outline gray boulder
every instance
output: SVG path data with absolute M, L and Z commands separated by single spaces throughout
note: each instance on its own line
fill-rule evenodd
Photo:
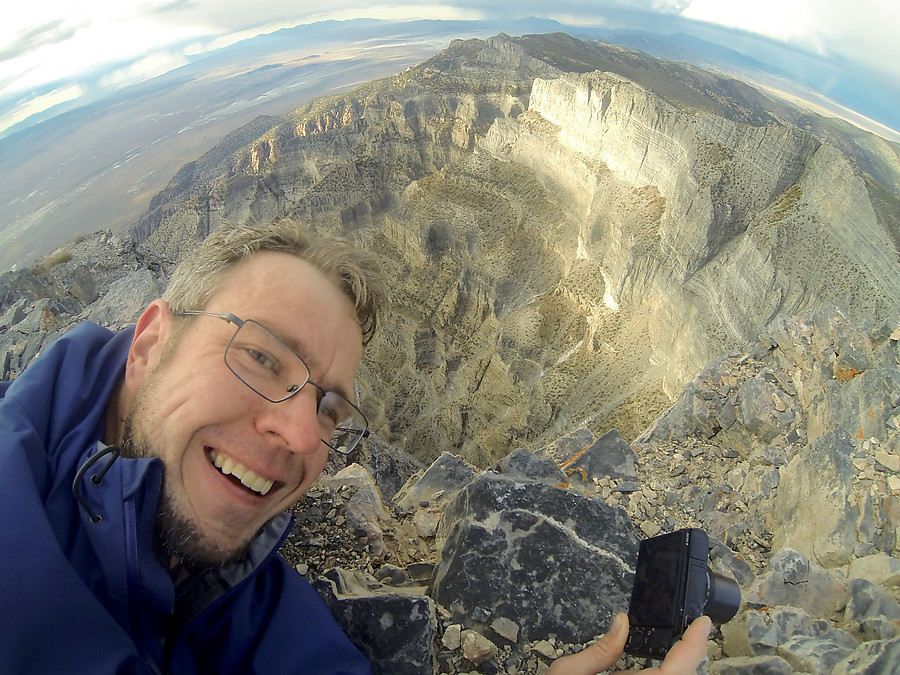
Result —
M 631 569 L 637 556 L 638 535 L 624 510 L 542 483 L 524 482 L 485 473 L 463 488 L 445 512 L 438 539 L 442 544 L 441 560 L 435 574 L 432 597 L 451 612 L 453 619 L 468 627 L 476 627 L 499 615 L 520 625 L 519 640 L 541 640 L 553 635 L 567 642 L 583 643 L 611 624 L 612 615 L 627 608 L 633 574 Z
M 345 632 L 370 661 L 374 673 L 397 675 L 418 675 L 434 672 L 433 650 L 437 627 L 437 616 L 434 604 L 430 598 L 424 595 L 424 588 L 410 589 L 383 586 L 373 578 L 366 575 L 335 568 L 328 571 L 313 584 Z

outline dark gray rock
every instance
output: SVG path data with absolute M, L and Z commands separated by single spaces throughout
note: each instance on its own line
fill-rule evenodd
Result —
M 449 500 L 463 487 L 475 478 L 478 473 L 477 469 L 459 457 L 445 452 L 418 478 L 412 478 L 398 491 L 393 500 L 396 507 L 402 511 L 414 509 L 424 504 L 428 504 L 436 500 Z
M 751 585 L 755 579 L 755 576 L 750 565 L 725 544 L 711 535 L 709 538 L 710 552 L 710 564 L 714 570 L 718 571 L 719 566 L 731 574 L 740 586 L 746 587 Z
M 112 281 L 103 297 L 89 307 L 83 319 L 114 328 L 136 322 L 142 312 L 152 301 L 160 296 L 163 290 L 157 278 L 147 268 L 140 268 L 120 279 Z
M 438 538 L 443 545 L 441 561 L 436 572 L 432 597 L 450 611 L 455 621 L 473 628 L 473 613 L 477 607 L 521 625 L 520 640 L 544 639 L 553 634 L 566 642 L 583 643 L 610 625 L 613 614 L 627 608 L 638 541 L 632 522 L 622 509 L 609 507 L 605 503 L 539 483 L 525 482 L 484 474 L 462 489 L 445 512 Z
M 567 482 L 566 475 L 550 457 L 539 456 L 524 448 L 518 448 L 508 455 L 498 464 L 500 472 L 511 477 L 517 477 L 542 482 L 551 485 L 556 485 Z
M 882 617 L 900 622 L 900 604 L 889 592 L 867 580 L 861 579 L 850 579 L 847 584 L 850 595 L 846 608 L 845 614 L 846 620 L 855 621 L 862 621 L 869 618 Z
M 827 638 L 808 636 L 796 636 L 778 648 L 778 655 L 794 667 L 795 671 L 825 675 L 831 675 L 834 671 L 836 665 L 852 653 L 853 649 L 839 645 Z
M 738 394 L 739 400 L 739 411 L 738 418 L 743 426 L 763 443 L 770 443 L 776 438 L 786 432 L 790 427 L 778 414 L 773 403 L 776 397 L 783 401 L 790 398 L 777 387 L 763 378 L 757 376 L 749 378 L 740 385 Z
M 604 477 L 632 481 L 636 480 L 635 461 L 635 454 L 628 442 L 624 440 L 617 430 L 613 429 L 597 440 L 591 445 L 562 465 L 562 468 L 568 476 L 573 487 L 584 490 L 590 494 L 594 492 L 594 480 Z
M 355 461 L 366 467 L 372 476 L 382 495 L 388 501 L 392 500 L 407 480 L 417 472 L 424 470 L 423 464 L 401 448 L 386 443 L 374 434 L 363 440 L 357 450 L 345 461 L 350 462 Z
M 736 657 L 723 659 L 709 664 L 707 668 L 708 675 L 792 675 L 794 671 L 792 666 L 783 659 L 775 655 L 764 655 L 753 657 Z
M 829 671 L 829 675 L 884 675 L 897 673 L 900 665 L 900 638 L 895 638 L 891 640 L 867 642 L 861 645 L 847 658 L 834 666 L 833 670 Z
M 762 576 L 747 596 L 747 602 L 757 602 L 764 606 L 778 606 L 787 605 L 803 609 L 812 616 L 830 619 L 834 613 L 844 608 L 848 599 L 848 593 L 846 585 L 800 553 L 789 549 L 785 549 L 776 554 L 770 561 L 769 572 Z
M 425 595 L 401 593 L 397 589 L 382 586 L 373 579 L 369 583 L 360 574 L 334 568 L 315 581 L 314 586 L 323 598 L 340 626 L 352 641 L 371 662 L 373 675 L 417 675 L 433 672 L 435 664 L 432 655 L 437 629 L 437 617 L 433 602 Z
M 893 620 L 880 616 L 864 619 L 860 623 L 860 631 L 863 641 L 880 640 L 890 640 L 898 636 L 900 629 L 896 620 Z

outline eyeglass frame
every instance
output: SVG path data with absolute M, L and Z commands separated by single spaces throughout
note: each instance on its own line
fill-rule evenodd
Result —
M 362 431 L 357 437 L 353 446 L 344 450 L 335 447 L 326 440 L 319 438 L 326 446 L 342 455 L 350 455 L 359 445 L 363 438 L 367 438 L 370 434 L 367 419 L 363 412 L 345 396 L 337 391 L 325 389 L 310 379 L 311 372 L 305 361 L 281 338 L 261 323 L 253 319 L 244 320 L 229 312 L 220 313 L 197 310 L 182 309 L 170 311 L 175 316 L 185 317 L 194 316 L 204 316 L 221 319 L 237 326 L 236 330 L 229 340 L 223 352 L 223 360 L 226 366 L 238 380 L 259 396 L 272 403 L 281 403 L 291 398 L 302 390 L 309 383 L 324 395 L 317 404 L 317 414 L 319 403 L 324 400 L 325 395 L 330 393 L 344 399 L 359 415 L 365 425 Z M 282 399 L 272 399 L 256 389 L 237 373 L 225 357 L 238 331 L 248 322 L 255 324 L 273 337 L 277 341 L 302 364 L 307 373 L 306 380 L 291 390 Z M 335 431 L 341 428 L 336 426 Z

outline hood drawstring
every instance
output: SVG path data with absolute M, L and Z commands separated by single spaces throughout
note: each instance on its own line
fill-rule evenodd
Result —
M 93 524 L 99 524 L 103 518 L 91 508 L 85 497 L 81 486 L 83 477 L 90 468 L 108 454 L 110 457 L 104 467 L 97 473 L 90 477 L 91 484 L 95 486 L 100 486 L 105 475 L 111 467 L 114 461 L 120 456 L 121 452 L 117 446 L 106 446 L 89 458 L 79 469 L 75 476 L 72 487 L 73 492 L 76 499 L 90 516 L 90 522 Z

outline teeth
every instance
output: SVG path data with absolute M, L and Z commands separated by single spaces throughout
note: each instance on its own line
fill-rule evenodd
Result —
M 275 482 L 264 478 L 229 457 L 213 450 L 210 454 L 212 460 L 215 466 L 225 475 L 232 475 L 236 478 L 246 487 L 264 496 L 269 492 Z

